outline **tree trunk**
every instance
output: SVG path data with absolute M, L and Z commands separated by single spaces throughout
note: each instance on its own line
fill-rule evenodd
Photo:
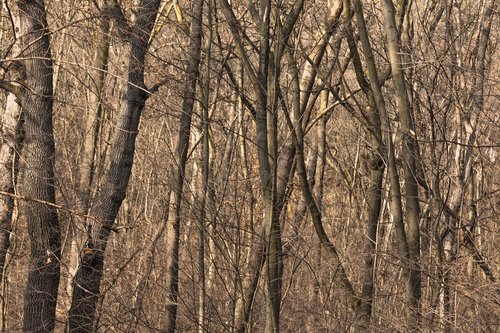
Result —
M 24 127 L 25 137 L 22 162 L 22 173 L 20 195 L 27 198 L 37 199 L 37 202 L 25 201 L 20 205 L 21 211 L 26 218 L 30 240 L 30 255 L 28 281 L 24 297 L 24 314 L 23 331 L 28 332 L 47 332 L 54 329 L 55 321 L 55 313 L 60 275 L 60 230 L 56 208 L 42 202 L 55 203 L 54 172 L 54 164 L 55 152 L 52 122 L 53 92 L 53 69 L 44 2 L 39 1 L 18 1 L 21 29 L 23 51 L 22 56 L 26 58 L 23 63 L 25 74 L 24 88 L 19 99 L 24 113 Z
M 189 58 L 186 70 L 186 81 L 184 89 L 184 95 L 182 113 L 179 125 L 179 134 L 176 153 L 178 160 L 178 165 L 175 182 L 175 187 L 172 193 L 174 206 L 172 219 L 169 217 L 167 232 L 167 251 L 168 255 L 167 262 L 168 271 L 166 279 L 166 287 L 169 294 L 167 302 L 165 306 L 166 314 L 166 321 L 163 331 L 169 333 L 175 332 L 176 327 L 178 288 L 179 262 L 179 244 L 181 216 L 181 207 L 183 199 L 183 190 L 188 153 L 192 114 L 196 93 L 196 84 L 199 77 L 199 67 L 201 55 L 202 36 L 203 0 L 197 0 L 193 2 L 193 12 L 190 37 Z
M 100 295 L 99 291 L 103 273 L 104 257 L 106 247 L 114 222 L 126 193 L 133 162 L 137 132 L 141 114 L 149 95 L 145 88 L 144 79 L 144 67 L 149 37 L 154 24 L 160 1 L 143 0 L 140 8 L 130 41 L 132 45 L 129 58 L 128 84 L 123 98 L 124 102 L 119 117 L 116 131 L 110 153 L 110 164 L 103 181 L 102 186 L 90 211 L 90 215 L 95 219 L 97 226 L 96 231 L 92 236 L 93 249 L 82 254 L 79 268 L 76 274 L 73 286 L 73 294 L 69 320 L 69 332 L 91 332 L 95 330 L 96 310 L 96 303 Z
M 13 167 L 15 151 L 17 142 L 17 127 L 21 111 L 21 107 L 17 102 L 14 94 L 8 93 L 5 110 L 3 114 L 1 127 L 2 137 L 2 143 L 0 149 L 0 191 L 7 193 L 0 196 L 0 278 L 3 279 L 7 253 L 10 245 L 10 234 L 12 227 L 12 214 L 14 207 L 14 202 L 13 197 L 5 194 L 14 194 L 14 179 L 13 175 L 14 171 Z
M 18 128 L 21 124 L 20 120 L 21 108 L 18 98 L 14 93 L 8 92 L 6 99 L 5 108 L 1 118 L 0 131 L 1 135 L 0 156 L 0 190 L 6 194 L 0 196 L 0 281 L 4 280 L 6 258 L 10 244 L 10 235 L 12 228 L 12 215 L 14 207 L 14 202 L 13 197 L 7 194 L 14 194 L 15 179 L 17 176 L 17 170 L 14 170 L 15 155 L 20 153 L 16 151 L 19 143 Z M 19 36 L 14 35 L 14 44 L 11 51 L 14 59 L 20 54 Z M 15 33 L 20 31 L 20 17 L 17 15 L 12 16 Z M 13 68 L 13 77 L 17 76 L 22 77 L 20 72 L 21 66 L 18 65 Z M 8 10 L 6 3 L 3 3 L 2 9 Z
M 412 330 L 418 330 L 420 323 L 421 274 L 420 271 L 420 207 L 419 203 L 416 162 L 415 157 L 419 155 L 417 151 L 416 138 L 415 130 L 411 108 L 408 98 L 402 63 L 399 34 L 396 28 L 396 20 L 392 0 L 383 0 L 384 28 L 387 37 L 389 60 L 392 71 L 392 79 L 395 91 L 397 105 L 403 137 L 402 148 L 406 208 L 405 215 L 407 224 L 406 233 L 409 251 L 410 267 L 410 282 L 412 285 L 410 305 L 412 309 Z
M 1 130 L 3 138 L 0 150 L 0 189 L 4 194 L 0 196 L 0 280 L 2 293 L 5 291 L 8 283 L 8 277 L 7 272 L 11 256 L 9 255 L 11 244 L 11 236 L 13 224 L 14 198 L 8 194 L 14 194 L 15 190 L 20 146 L 20 141 L 22 140 L 18 134 L 19 128 L 22 124 L 20 120 L 21 114 L 21 108 L 17 101 L 15 94 L 9 93 L 7 97 L 5 109 L 2 119 L 2 125 Z M 0 299 L 0 330 L 5 331 L 7 309 L 7 299 L 5 296 Z
M 389 119 L 381 89 L 373 52 L 370 44 L 362 7 L 360 0 L 354 0 L 354 10 L 359 28 L 359 32 L 361 43 L 366 59 L 366 65 L 368 72 L 369 88 L 373 97 L 373 103 L 376 109 L 369 109 L 380 117 L 381 131 L 385 145 L 385 151 L 384 155 L 386 164 L 388 167 L 388 173 L 390 189 L 390 204 L 391 210 L 394 216 L 394 224 L 398 250 L 400 258 L 405 266 L 403 270 L 406 287 L 406 292 L 407 300 L 410 306 L 408 313 L 410 325 L 414 327 L 418 326 L 418 306 L 420 295 L 419 273 L 414 272 L 415 268 L 411 263 L 410 250 L 404 225 L 404 221 L 401 190 L 400 185 L 400 179 L 397 167 L 393 141 L 391 135 L 391 124 Z M 410 192 L 406 195 L 416 195 Z M 409 208 L 415 210 L 415 206 Z M 413 242 L 417 242 L 415 238 Z
M 368 101 L 368 106 L 365 111 L 365 117 L 370 121 L 367 129 L 370 133 L 370 144 L 373 150 L 366 160 L 367 170 L 369 177 L 367 192 L 368 226 L 366 245 L 365 263 L 364 268 L 360 310 L 358 322 L 361 330 L 369 330 L 372 312 L 372 306 L 375 287 L 375 262 L 378 239 L 377 231 L 383 197 L 382 192 L 383 177 L 385 168 L 383 159 L 384 153 L 384 148 L 382 135 L 380 114 L 377 108 L 372 91 L 364 73 L 361 61 L 352 30 L 351 22 L 346 19 L 347 31 L 347 38 L 350 51 L 353 56 L 354 69 L 358 83 L 365 95 Z M 346 17 L 350 16 L 349 10 L 346 9 Z
M 89 80 L 90 86 L 94 88 L 89 93 L 87 112 L 85 119 L 85 125 L 83 133 L 83 146 L 79 157 L 78 182 L 76 190 L 76 205 L 80 213 L 87 215 L 91 202 L 91 198 L 93 194 L 92 188 L 99 158 L 97 150 L 98 142 L 101 132 L 101 120 L 103 116 L 104 107 L 102 102 L 105 79 L 107 74 L 109 57 L 110 41 L 110 16 L 102 15 L 96 45 L 96 54 L 94 62 L 94 66 L 98 72 L 96 76 L 92 75 Z M 71 240 L 70 245 L 69 272 L 67 280 L 66 295 L 61 299 L 60 303 L 65 313 L 70 309 L 73 290 L 73 279 L 79 267 L 81 250 L 87 237 L 87 227 L 94 221 L 88 221 L 86 217 L 82 216 L 75 216 L 76 223 L 72 223 L 69 227 Z

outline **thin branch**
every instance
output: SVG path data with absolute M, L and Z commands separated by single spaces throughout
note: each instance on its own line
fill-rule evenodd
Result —
M 11 197 L 15 199 L 20 200 L 27 202 L 33 202 L 46 205 L 50 207 L 56 208 L 56 209 L 68 212 L 71 214 L 82 217 L 94 220 L 98 220 L 95 217 L 90 215 L 84 214 L 70 208 L 43 200 L 19 195 L 0 190 L 0 195 Z
M 10 82 L 0 81 L 0 88 L 5 90 L 13 94 L 17 97 L 19 98 L 20 97 L 22 92 L 21 87 L 20 85 L 11 83 Z

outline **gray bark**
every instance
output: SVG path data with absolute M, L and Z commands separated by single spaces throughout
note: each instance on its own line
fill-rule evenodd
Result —
M 55 203 L 54 172 L 55 150 L 52 123 L 53 89 L 52 83 L 53 69 L 44 2 L 39 1 L 18 1 L 21 29 L 23 53 L 24 87 L 19 98 L 24 114 L 24 130 L 25 136 L 22 160 L 22 170 L 20 196 L 40 200 L 36 202 L 31 201 L 21 202 L 20 209 L 27 222 L 30 241 L 30 258 L 27 284 L 24 296 L 24 310 L 23 331 L 28 332 L 48 332 L 54 329 L 55 321 L 55 313 L 60 275 L 60 231 L 57 212 L 54 207 L 46 204 Z
M 134 158 L 135 144 L 141 113 L 149 96 L 144 83 L 144 66 L 149 37 L 154 24 L 160 1 L 142 0 L 140 8 L 130 41 L 132 45 L 129 58 L 128 84 L 123 97 L 124 101 L 117 124 L 118 130 L 115 134 L 110 153 L 110 164 L 106 172 L 101 189 L 95 199 L 95 205 L 90 209 L 90 214 L 97 222 L 97 229 L 93 236 L 93 241 L 95 248 L 92 253 L 83 253 L 73 286 L 73 294 L 69 320 L 69 332 L 91 332 L 95 330 L 96 310 L 96 305 L 103 273 L 104 257 L 106 247 L 114 221 L 125 196 Z

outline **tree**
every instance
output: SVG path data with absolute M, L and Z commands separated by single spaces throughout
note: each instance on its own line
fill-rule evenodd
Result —
M 55 314 L 60 274 L 60 231 L 57 213 L 55 208 L 54 169 L 55 150 L 52 123 L 53 92 L 52 85 L 53 70 L 45 9 L 43 1 L 19 1 L 17 14 L 22 37 L 20 41 L 22 51 L 19 55 L 25 59 L 20 63 L 23 80 L 22 85 L 9 86 L 23 109 L 23 126 L 24 136 L 20 195 L 26 199 L 21 202 L 21 210 L 26 219 L 30 241 L 30 256 L 28 280 L 24 296 L 24 313 L 23 330 L 29 332 L 42 332 L 54 330 Z
M 498 42 L 497 5 L 494 0 L 428 1 L 197 1 L 173 0 L 21 1 L 3 0 L 0 16 L 0 98 L 2 139 L 0 149 L 0 209 L 1 325 L 3 331 L 25 331 L 122 332 L 196 332 L 495 331 L 498 320 L 498 170 L 496 48 Z
M 131 30 L 129 40 L 131 47 L 128 62 L 129 70 L 127 84 L 123 97 L 124 101 L 117 124 L 118 130 L 115 135 L 110 153 L 110 163 L 106 172 L 106 176 L 93 206 L 90 211 L 90 216 L 97 221 L 97 230 L 92 236 L 93 249 L 83 254 L 78 271 L 75 276 L 72 301 L 69 319 L 69 332 L 93 332 L 96 328 L 96 303 L 99 296 L 99 290 L 103 274 L 104 260 L 104 255 L 109 237 L 118 211 L 125 196 L 134 158 L 135 143 L 140 117 L 150 93 L 147 89 L 144 82 L 144 69 L 150 34 L 153 28 L 160 1 L 143 0 L 140 5 L 137 20 Z
M 168 256 L 167 260 L 168 272 L 166 279 L 166 284 L 169 291 L 166 307 L 166 320 L 164 328 L 164 332 L 173 333 L 176 329 L 177 304 L 178 292 L 179 256 L 179 244 L 181 217 L 181 206 L 183 199 L 183 189 L 185 178 L 185 172 L 189 147 L 192 115 L 195 101 L 197 81 L 199 78 L 199 66 L 201 54 L 202 38 L 203 12 L 203 0 L 196 0 L 193 4 L 193 13 L 191 25 L 189 56 L 186 71 L 186 78 L 182 108 L 182 113 L 179 125 L 179 135 L 177 145 L 176 156 L 178 160 L 178 164 L 174 188 L 172 192 L 172 202 L 174 206 L 173 216 L 163 223 L 168 223 L 167 232 L 167 244 Z

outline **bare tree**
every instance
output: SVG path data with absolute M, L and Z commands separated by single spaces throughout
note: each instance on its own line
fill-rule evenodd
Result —
M 12 86 L 11 92 L 15 94 L 23 110 L 25 139 L 22 160 L 22 170 L 20 195 L 29 200 L 21 202 L 21 209 L 26 219 L 30 238 L 30 259 L 27 285 L 24 296 L 24 313 L 23 330 L 31 332 L 44 332 L 53 330 L 55 323 L 55 313 L 60 275 L 60 232 L 57 211 L 53 205 L 55 201 L 54 176 L 54 165 L 55 153 L 52 123 L 53 94 L 52 79 L 53 71 L 45 8 L 43 1 L 19 1 L 17 10 L 13 12 L 18 18 L 21 39 L 20 46 L 22 50 L 19 55 L 25 59 L 19 64 L 22 75 L 22 85 Z M 4 122 L 4 126 L 12 125 L 12 122 Z
M 69 319 L 69 332 L 91 332 L 97 330 L 96 304 L 103 274 L 104 256 L 110 234 L 114 228 L 114 222 L 126 193 L 134 157 L 135 144 L 141 113 L 150 94 L 145 85 L 144 78 L 145 57 L 147 52 L 150 34 L 153 28 L 159 6 L 159 1 L 143 0 L 140 5 L 137 20 L 131 30 L 130 40 L 131 48 L 128 61 L 129 70 L 127 84 L 123 97 L 124 103 L 118 119 L 117 128 L 110 153 L 110 163 L 94 205 L 90 210 L 90 214 L 97 222 L 97 229 L 93 235 L 92 243 L 94 247 L 82 255 L 79 268 L 75 276 L 72 301 Z
M 175 209 L 171 210 L 172 214 L 164 223 L 168 223 L 167 232 L 167 246 L 168 256 L 167 260 L 168 272 L 166 279 L 166 285 L 169 292 L 167 302 L 165 305 L 166 315 L 166 319 L 163 332 L 173 333 L 176 329 L 176 323 L 179 281 L 178 283 L 179 267 L 179 244 L 181 217 L 181 207 L 183 200 L 183 191 L 185 176 L 185 172 L 188 154 L 193 108 L 195 102 L 197 81 L 199 78 L 199 67 L 201 55 L 202 39 L 203 0 L 197 0 L 193 2 L 193 14 L 191 24 L 189 55 L 186 71 L 186 79 L 184 93 L 182 112 L 179 127 L 176 155 L 178 162 L 174 188 L 172 192 L 172 203 Z

